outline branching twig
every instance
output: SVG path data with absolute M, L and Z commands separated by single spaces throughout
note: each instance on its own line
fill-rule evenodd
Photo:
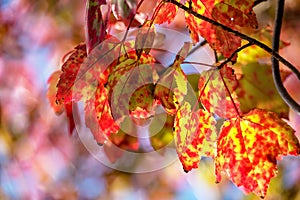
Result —
M 215 26 L 219 27 L 226 31 L 231 33 L 255 45 L 256 45 L 267 52 L 274 57 L 279 61 L 288 67 L 294 73 L 295 73 L 299 80 L 300 80 L 300 72 L 289 62 L 281 56 L 275 51 L 271 50 L 273 49 L 263 43 L 253 38 L 238 31 L 233 29 L 214 20 L 200 14 L 187 7 L 179 2 L 178 2 L 175 0 L 165 0 L 165 2 L 169 2 L 177 6 L 185 11 L 190 14 L 200 19 L 210 23 Z
M 290 96 L 285 88 L 281 79 L 279 67 L 279 61 L 273 57 L 272 58 L 272 69 L 274 82 L 279 93 L 286 103 L 293 109 L 299 113 L 300 113 L 300 105 Z M 273 51 L 278 52 L 279 50 L 280 39 L 280 35 L 284 10 L 284 0 L 278 0 L 277 5 L 275 21 L 274 26 L 274 32 L 272 44 Z
M 220 69 L 226 64 L 229 62 L 231 62 L 235 55 L 239 52 L 248 47 L 253 45 L 253 44 L 249 42 L 249 43 L 246 44 L 242 46 L 233 52 L 230 57 L 229 57 L 223 62 L 218 66 L 218 69 Z

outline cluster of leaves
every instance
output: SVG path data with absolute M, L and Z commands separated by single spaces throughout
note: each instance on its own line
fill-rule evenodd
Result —
M 235 184 L 247 193 L 253 192 L 261 197 L 265 197 L 271 178 L 277 174 L 277 160 L 284 155 L 299 155 L 300 145 L 294 131 L 282 118 L 287 117 L 288 108 L 277 93 L 275 86 L 271 82 L 271 65 L 260 63 L 269 55 L 257 53 L 258 47 L 248 45 L 246 49 L 241 47 L 245 42 L 241 38 L 186 11 L 185 19 L 193 43 L 185 43 L 169 67 L 158 70 L 155 66 L 158 62 L 153 54 L 156 35 L 154 24 L 170 23 L 174 20 L 179 8 L 175 3 L 181 1 L 158 1 L 156 8 L 150 20 L 139 21 L 136 16 L 140 15 L 139 8 L 144 2 L 116 0 L 108 3 L 104 0 L 88 0 L 87 4 L 86 33 L 86 43 L 77 45 L 72 52 L 68 53 L 60 72 L 55 72 L 49 79 L 50 86 L 48 96 L 57 113 L 66 110 L 70 123 L 70 134 L 75 126 L 72 111 L 75 102 L 82 100 L 85 104 L 85 124 L 91 130 L 97 143 L 104 144 L 107 140 L 120 147 L 134 151 L 139 150 L 138 139 L 126 135 L 121 127 L 129 118 L 140 122 L 151 118 L 159 106 L 163 107 L 168 116 L 164 129 L 151 139 L 154 148 L 158 149 L 170 142 L 169 132 L 174 138 L 176 149 L 185 172 L 198 167 L 202 155 L 214 158 L 217 183 L 222 180 L 222 174 L 226 174 Z M 258 30 L 256 17 L 253 11 L 254 0 L 191 0 L 182 5 L 199 14 L 240 32 L 246 31 L 253 37 L 267 43 L 271 33 L 266 29 Z M 191 49 L 193 44 L 197 44 L 201 35 L 217 53 L 219 61 L 208 70 L 201 73 L 197 82 L 197 100 L 188 99 L 189 81 L 181 66 Z M 129 30 L 139 25 L 137 36 L 133 42 L 126 42 L 127 32 L 122 40 L 110 35 L 114 22 L 119 20 L 124 21 Z M 221 128 L 216 127 L 218 119 L 223 119 Z M 103 6 L 108 7 L 103 14 Z M 231 61 L 232 65 L 227 64 Z

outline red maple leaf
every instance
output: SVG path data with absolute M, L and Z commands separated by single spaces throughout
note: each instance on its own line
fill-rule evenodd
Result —
M 294 130 L 274 113 L 261 110 L 253 110 L 242 117 L 232 118 L 224 122 L 220 132 L 217 144 L 217 155 L 215 159 L 215 167 L 217 179 L 217 182 L 221 181 L 221 173 L 224 172 L 235 184 L 246 192 L 246 193 L 253 192 L 259 196 L 264 197 L 266 194 L 271 178 L 277 174 L 277 160 L 283 155 L 298 155 L 300 151 L 300 147 L 298 139 L 294 134 Z
M 214 113 L 221 117 L 228 118 L 235 117 L 241 113 L 240 106 L 237 96 L 234 92 L 238 85 L 238 82 L 232 68 L 225 66 L 220 69 L 213 69 L 203 72 L 200 76 L 198 86 L 200 94 L 200 98 L 201 102 L 206 109 L 210 112 Z
M 183 166 L 184 171 L 187 172 L 193 168 L 197 168 L 200 161 L 200 156 L 213 156 L 214 143 L 216 140 L 216 128 L 215 126 L 216 122 L 214 118 L 206 110 L 200 109 L 194 111 L 190 104 L 188 102 L 184 102 L 184 103 L 177 112 L 176 114 L 174 126 L 174 138 L 176 145 L 176 149 L 180 160 Z
M 76 46 L 62 66 L 60 78 L 57 85 L 57 96 L 56 94 L 57 99 L 57 103 L 67 103 L 72 101 L 73 100 L 72 93 L 73 87 L 79 70 L 87 55 L 86 50 L 86 45 L 84 44 L 78 44 L 80 45 Z

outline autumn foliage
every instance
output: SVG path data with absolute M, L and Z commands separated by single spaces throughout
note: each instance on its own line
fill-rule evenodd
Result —
M 150 120 L 155 114 L 155 108 L 162 107 L 169 117 L 161 134 L 168 134 L 168 130 L 172 130 L 176 150 L 185 172 L 198 167 L 202 155 L 214 158 L 216 182 L 220 182 L 224 174 L 236 185 L 247 193 L 252 192 L 261 197 L 265 197 L 271 178 L 277 175 L 277 160 L 286 155 L 298 155 L 300 151 L 299 142 L 292 129 L 283 118 L 287 118 L 288 107 L 278 94 L 273 82 L 270 63 L 262 61 L 271 57 L 266 53 L 255 53 L 262 50 L 255 44 L 247 45 L 247 41 L 231 32 L 209 21 L 197 17 L 196 13 L 224 25 L 234 31 L 244 33 L 265 43 L 271 38 L 272 32 L 266 27 L 259 27 L 253 8 L 255 0 L 205 0 L 177 1 L 158 1 L 152 15 L 142 20 L 136 17 L 141 15 L 140 6 L 148 3 L 144 1 L 114 1 L 110 4 L 103 0 L 87 0 L 86 42 L 78 45 L 70 52 L 66 54 L 60 72 L 55 72 L 49 79 L 50 85 L 48 95 L 52 106 L 57 113 L 66 110 L 70 123 L 70 134 L 74 131 L 75 127 L 72 111 L 78 101 L 84 101 L 85 124 L 91 131 L 97 143 L 103 145 L 109 140 L 116 145 L 132 151 L 138 150 L 139 144 L 130 137 L 121 137 L 117 140 L 113 138 L 124 134 L 121 127 L 125 120 L 129 118 L 137 121 Z M 186 26 L 189 31 L 191 40 L 183 44 L 170 66 L 156 67 L 160 62 L 155 58 L 158 40 L 162 40 L 156 30 L 157 25 L 172 23 L 180 9 L 184 10 Z M 195 100 L 190 99 L 190 82 L 182 67 L 191 50 L 198 47 L 201 42 L 208 45 L 216 52 L 216 63 L 200 73 L 193 91 L 196 96 Z M 113 36 L 116 21 L 123 21 L 128 30 L 121 38 Z M 151 139 L 154 149 L 167 145 L 169 141 L 155 139 Z M 135 38 L 130 41 L 125 40 L 130 30 L 137 30 Z M 217 122 L 222 123 L 221 127 L 217 126 Z M 104 5 L 108 9 L 101 9 Z

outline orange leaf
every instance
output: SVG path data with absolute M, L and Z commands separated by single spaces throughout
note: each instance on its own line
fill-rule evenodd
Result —
M 160 0 L 157 4 L 157 6 L 155 10 L 158 10 L 157 14 L 154 20 L 154 23 L 157 24 L 168 23 L 172 22 L 177 14 L 178 10 L 178 7 L 171 3 L 166 3 L 162 0 Z M 179 3 L 179 0 L 178 1 Z
M 76 77 L 80 67 L 87 55 L 86 50 L 86 45 L 84 44 L 79 44 L 79 45 L 75 47 L 71 54 L 67 59 L 62 66 L 62 72 L 60 76 L 60 79 L 57 85 L 58 89 L 57 90 L 57 95 L 56 95 L 58 104 L 59 103 L 65 103 L 69 102 L 73 100 L 72 93 L 73 88 Z
M 277 174 L 277 159 L 279 159 L 281 155 L 298 155 L 300 151 L 299 141 L 294 134 L 294 130 L 274 113 L 261 110 L 253 110 L 241 118 L 235 118 L 225 121 L 221 129 L 217 145 L 217 155 L 215 159 L 215 167 L 217 179 L 217 182 L 221 181 L 221 173 L 223 172 L 239 187 L 247 193 L 252 192 L 259 196 L 264 197 L 266 194 L 271 178 Z
M 200 76 L 198 86 L 200 94 L 200 98 L 201 102 L 207 111 L 214 113 L 221 117 L 225 118 L 229 118 L 237 116 L 241 113 L 239 106 L 240 104 L 234 91 L 238 85 L 236 77 L 232 68 L 225 66 L 220 69 L 213 69 L 203 72 Z
M 253 29 L 257 28 L 257 23 L 255 15 L 252 10 L 253 0 L 240 0 L 236 1 L 224 0 L 194 0 L 190 1 L 186 1 L 186 7 L 192 2 L 192 10 L 202 15 L 220 23 L 235 30 L 241 31 L 243 28 Z M 219 27 L 213 25 L 208 22 L 201 20 L 190 14 L 186 12 L 185 14 L 188 27 L 189 28 L 191 37 L 194 43 L 199 42 L 199 34 L 206 39 L 213 49 L 221 53 L 226 57 L 229 57 L 236 49 L 240 47 L 241 43 L 241 39 L 233 34 L 223 30 Z
M 213 156 L 213 146 L 216 139 L 216 123 L 215 119 L 211 115 L 211 114 L 202 109 L 198 109 L 197 111 L 193 111 L 190 104 L 188 102 L 184 102 L 184 103 L 180 108 L 177 113 L 175 119 L 174 128 L 175 126 L 174 134 L 174 138 L 176 145 L 176 149 L 180 160 L 183 166 L 184 171 L 187 172 L 194 168 L 198 168 L 198 164 L 200 161 L 200 156 Z
M 149 54 L 143 53 L 139 56 L 135 53 L 137 52 L 133 50 L 124 55 L 119 58 L 120 63 L 113 66 L 110 74 L 108 78 L 107 87 L 109 93 L 111 105 L 113 109 L 114 118 L 117 120 L 122 118 L 126 115 L 131 114 L 138 118 L 145 118 L 150 117 L 152 109 L 153 102 L 153 98 L 154 82 L 156 71 L 152 65 L 155 61 L 154 57 Z
M 91 129 L 92 134 L 93 133 L 94 137 L 98 144 L 102 144 L 106 141 L 108 136 L 112 133 L 117 133 L 119 129 L 119 125 L 115 122 L 112 116 L 110 106 L 108 100 L 108 92 L 106 88 L 100 85 L 97 89 L 95 94 L 93 98 L 91 98 L 85 102 L 85 118 L 86 126 Z
M 63 105 L 59 104 L 56 103 L 57 85 L 61 72 L 62 71 L 56 71 L 52 73 L 48 80 L 48 84 L 49 86 L 47 92 L 47 97 L 49 101 L 51 106 L 57 115 L 62 113 L 64 109 Z
M 155 93 L 155 98 L 161 102 L 163 106 L 166 110 L 169 115 L 174 115 L 179 106 L 181 105 L 187 93 L 187 80 L 186 75 L 183 71 L 180 65 L 186 57 L 191 47 L 191 43 L 185 42 L 183 46 L 176 56 L 176 57 L 172 65 L 166 69 L 164 73 L 161 76 L 157 84 L 156 85 L 154 93 Z

